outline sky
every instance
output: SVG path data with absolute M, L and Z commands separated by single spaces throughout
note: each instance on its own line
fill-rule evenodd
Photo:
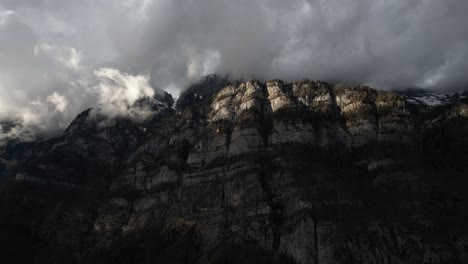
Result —
M 389 90 L 418 87 L 447 92 L 466 89 L 468 85 L 468 1 L 460 0 L 254 0 L 0 0 L 0 120 L 14 120 L 20 125 L 15 133 L 57 132 L 63 130 L 78 113 L 90 107 L 100 106 L 113 116 L 125 113 L 130 105 L 138 99 L 165 90 L 176 96 L 182 89 L 202 76 L 213 73 L 244 79 L 308 79 L 366 84 L 376 88 Z M 0 138 L 7 133 L 5 128 L 0 128 Z

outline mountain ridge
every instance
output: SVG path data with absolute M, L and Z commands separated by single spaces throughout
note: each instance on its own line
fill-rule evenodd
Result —
M 1 172 L 2 177 L 11 177 L 2 189 L 2 234 L 15 230 L 21 235 L 16 243 L 0 243 L 1 250 L 25 249 L 40 262 L 55 261 L 98 263 L 147 263 L 153 261 L 172 263 L 243 263 L 248 262 L 289 263 L 420 263 L 427 260 L 436 263 L 462 263 L 466 260 L 467 230 L 461 221 L 466 218 L 467 199 L 461 183 L 465 182 L 466 163 L 468 102 L 462 98 L 445 106 L 412 108 L 404 96 L 359 85 L 333 85 L 319 81 L 284 82 L 279 80 L 223 83 L 217 80 L 200 89 L 215 91 L 193 100 L 174 111 L 161 111 L 141 129 L 141 125 L 122 118 L 90 134 L 86 124 L 79 123 L 86 129 L 71 129 L 60 137 L 44 141 L 10 146 L 8 160 L 17 162 Z M 30 261 L 29 255 L 11 254 L 15 262 Z M 184 96 L 191 96 L 190 89 Z

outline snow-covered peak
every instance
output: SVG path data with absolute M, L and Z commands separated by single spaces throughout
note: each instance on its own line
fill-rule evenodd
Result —
M 447 94 L 441 94 L 426 90 L 420 89 L 410 89 L 402 93 L 408 103 L 416 105 L 420 105 L 430 107 L 436 107 L 452 103 L 456 98 L 460 98 L 458 94 L 451 95 Z

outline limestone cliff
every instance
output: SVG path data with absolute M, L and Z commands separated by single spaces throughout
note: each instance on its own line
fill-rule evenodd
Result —
M 12 261 L 99 263 L 455 263 L 468 262 L 467 196 L 463 185 L 467 183 L 468 133 L 468 103 L 464 98 L 432 109 L 415 109 L 404 96 L 363 86 L 333 85 L 318 81 L 302 81 L 287 83 L 279 80 L 224 83 L 211 80 L 202 94 L 189 90 L 184 93 L 184 102 L 175 110 L 165 109 L 143 124 L 123 119 L 103 122 L 87 112 L 82 113 L 62 136 L 45 141 L 10 146 L 4 158 L 9 164 L 2 176 L 12 178 L 3 186 L 1 208 L 2 250 L 10 250 Z M 6 240 L 14 235 L 14 241 Z

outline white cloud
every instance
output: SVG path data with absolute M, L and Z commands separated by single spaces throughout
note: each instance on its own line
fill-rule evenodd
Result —
M 189 81 L 193 81 L 210 74 L 216 73 L 221 63 L 221 53 L 217 50 L 207 49 L 203 51 L 191 46 L 186 46 L 185 51 L 187 55 L 187 64 L 186 62 L 187 70 L 187 78 Z
M 150 83 L 150 78 L 149 74 L 137 75 L 131 75 L 112 68 L 101 68 L 93 73 L 99 78 L 99 83 L 95 88 L 98 95 L 98 106 L 100 111 L 104 114 L 110 117 L 121 116 L 128 116 L 138 118 L 145 118 L 152 113 L 147 109 L 138 109 L 132 107 L 137 100 L 147 97 L 153 98 L 155 92 Z
M 11 114 L 6 122 L 7 126 L 4 125 L 0 127 L 0 146 L 10 139 L 19 139 L 23 141 L 33 140 L 36 135 L 41 134 L 49 129 L 51 118 L 54 114 L 50 115 L 50 105 L 43 102 L 40 98 L 36 98 L 26 106 L 16 109 L 15 113 Z
M 186 46 L 185 51 L 187 54 L 187 60 L 186 64 L 187 68 L 187 79 L 192 81 L 200 77 L 201 74 L 203 69 L 202 68 L 202 57 L 199 51 L 195 48 L 190 46 Z
M 51 57 L 65 66 L 72 69 L 77 70 L 80 68 L 80 64 L 82 57 L 82 52 L 78 51 L 74 48 L 64 47 L 59 47 L 54 45 L 50 45 L 45 43 L 41 43 L 34 46 L 34 50 L 33 51 L 35 56 L 40 56 L 38 55 L 44 54 Z
M 37 99 L 31 102 L 29 106 L 22 109 L 21 110 L 21 118 L 23 122 L 26 126 L 30 126 L 32 125 L 36 126 L 41 127 L 46 124 L 42 123 L 43 119 L 48 113 L 48 106 L 39 98 L 37 98 Z
M 0 25 L 4 25 L 7 21 L 8 17 L 13 14 L 14 14 L 14 11 L 8 10 L 4 11 L 0 11 Z
M 46 100 L 54 105 L 55 105 L 55 111 L 58 112 L 62 113 L 66 111 L 67 106 L 69 103 L 69 102 L 66 97 L 56 92 L 54 92 L 54 93 L 48 96 Z
M 203 71 L 202 75 L 204 76 L 216 73 L 220 64 L 221 64 L 221 55 L 219 51 L 215 50 L 208 50 L 205 54 L 203 64 Z
M 9 125 L 0 125 L 0 146 L 4 145 L 8 140 L 15 138 L 15 139 L 20 138 L 24 141 L 28 141 L 33 139 L 34 137 L 35 132 L 24 128 L 21 124 L 17 124 L 13 123 L 11 128 Z

